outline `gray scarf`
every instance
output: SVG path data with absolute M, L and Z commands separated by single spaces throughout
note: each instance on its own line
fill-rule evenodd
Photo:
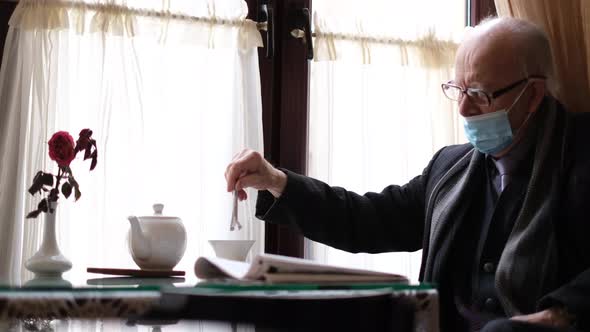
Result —
M 553 211 L 561 186 L 561 177 L 564 148 L 564 119 L 556 111 L 556 100 L 547 97 L 542 107 L 538 110 L 532 125 L 537 125 L 537 135 L 532 172 L 523 203 L 500 259 L 495 278 L 496 287 L 505 312 L 509 316 L 533 312 L 537 301 L 554 286 L 556 274 L 557 257 L 553 218 Z M 473 186 L 475 179 L 473 174 L 484 158 L 484 154 L 472 149 L 450 168 L 435 186 L 428 200 L 426 217 L 430 217 L 430 228 L 429 249 L 425 260 L 424 280 L 439 280 L 441 258 L 438 254 L 446 238 L 454 238 L 465 215 L 473 192 L 480 189 Z

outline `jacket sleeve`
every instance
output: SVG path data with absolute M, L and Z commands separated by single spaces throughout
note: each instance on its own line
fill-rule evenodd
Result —
M 565 307 L 569 313 L 574 315 L 577 322 L 578 327 L 590 327 L 590 317 L 587 316 L 590 312 L 590 268 L 577 276 L 572 281 L 543 297 L 539 303 L 539 309 L 541 310 L 556 306 L 559 307 Z
M 561 237 L 560 272 L 564 273 L 566 282 L 559 287 L 542 298 L 538 304 L 538 309 L 542 310 L 555 306 L 561 306 L 566 308 L 568 312 L 576 316 L 577 326 L 580 330 L 590 330 L 590 255 L 590 242 L 587 237 L 590 232 L 590 224 L 588 220 L 588 205 L 590 194 L 590 153 L 587 146 L 588 139 L 590 139 L 590 113 L 581 112 L 572 114 L 572 118 L 568 124 L 570 136 L 566 156 L 567 181 L 565 185 L 566 194 L 559 209 L 557 228 Z
M 302 232 L 308 238 L 345 251 L 373 253 L 395 251 L 415 251 L 421 249 L 424 229 L 425 197 L 426 180 L 438 152 L 422 174 L 416 177 L 404 186 L 390 185 L 380 193 L 371 192 L 360 195 L 340 187 L 332 187 L 321 181 L 286 170 L 282 170 L 287 174 L 287 184 L 282 195 L 277 200 L 267 191 L 259 192 L 256 210 L 256 216 L 260 219 L 273 223 L 296 225 Z

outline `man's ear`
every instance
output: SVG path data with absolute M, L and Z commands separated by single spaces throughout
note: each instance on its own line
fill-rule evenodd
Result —
M 543 80 L 539 80 L 537 81 L 533 81 L 531 85 L 531 94 L 529 98 L 530 104 L 528 112 L 532 113 L 536 112 L 545 96 L 547 91 L 546 82 Z

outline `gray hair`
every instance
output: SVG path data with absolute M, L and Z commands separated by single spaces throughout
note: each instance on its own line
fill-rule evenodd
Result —
M 549 38 L 543 29 L 532 22 L 521 19 L 510 17 L 488 17 L 479 23 L 474 30 L 485 29 L 489 29 L 490 33 L 498 32 L 503 38 L 510 38 L 515 48 L 515 55 L 520 63 L 524 76 L 541 75 L 547 78 L 546 80 L 547 88 L 552 95 L 557 95 L 559 88 L 555 75 L 554 64 Z

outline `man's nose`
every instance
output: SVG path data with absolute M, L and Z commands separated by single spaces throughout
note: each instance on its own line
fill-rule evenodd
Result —
M 458 108 L 460 115 L 464 117 L 468 117 L 476 115 L 481 114 L 479 107 L 472 102 L 471 103 L 470 98 L 464 95 L 458 102 Z

